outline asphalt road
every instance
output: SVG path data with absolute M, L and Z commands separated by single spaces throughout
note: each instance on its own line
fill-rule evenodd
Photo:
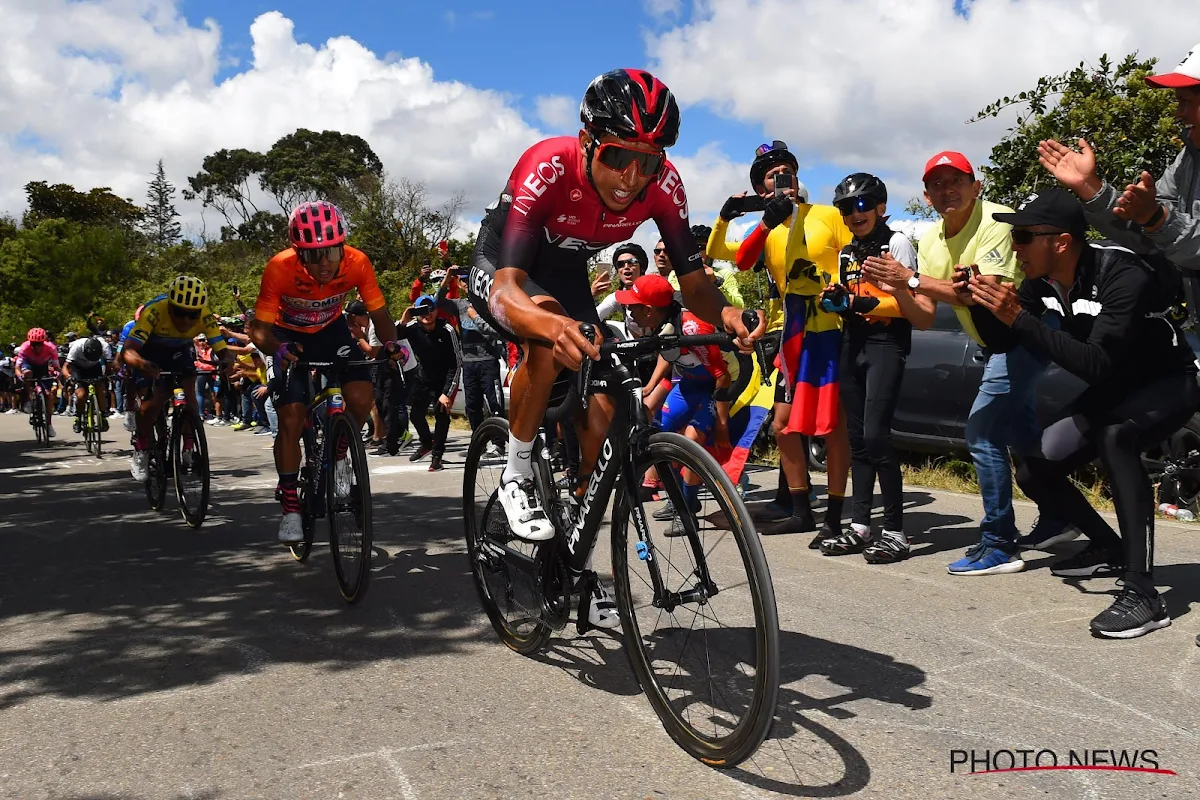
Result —
M 915 557 L 897 566 L 869 566 L 859 557 L 827 558 L 806 549 L 807 535 L 766 539 L 782 628 L 783 687 L 772 737 L 741 769 L 720 772 L 691 760 L 667 737 L 634 680 L 620 641 L 605 634 L 557 637 L 537 659 L 518 656 L 499 644 L 478 605 L 464 555 L 460 507 L 462 439 L 448 452 L 449 469 L 433 475 L 404 459 L 372 459 L 377 548 L 371 592 L 359 607 L 346 608 L 337 593 L 326 547 L 298 565 L 275 540 L 274 477 L 266 438 L 208 428 L 215 469 L 212 517 L 198 533 L 185 527 L 169 501 L 166 514 L 153 513 L 127 471 L 125 433 L 111 435 L 111 455 L 96 461 L 64 422 L 52 448 L 36 450 L 24 416 L 0 416 L 0 795 L 13 798 L 422 798 L 738 798 L 797 797 L 964 798 L 1183 798 L 1200 794 L 1200 651 L 1193 642 L 1200 625 L 1190 608 L 1200 596 L 1200 527 L 1159 524 L 1157 579 L 1175 621 L 1169 628 L 1129 642 L 1092 639 L 1086 621 L 1110 602 L 1113 580 L 1066 583 L 1049 576 L 1050 555 L 1032 554 L 1024 574 L 973 579 L 949 577 L 944 566 L 972 541 L 977 498 L 910 488 L 905 523 L 917 542 Z M 971 751 L 998 754 L 986 767 L 1021 766 L 1022 753 L 1066 766 L 1071 751 L 1103 762 L 1115 757 L 1178 774 L 1075 770 L 970 774 Z M 1021 524 L 1032 524 L 1034 509 L 1021 506 Z

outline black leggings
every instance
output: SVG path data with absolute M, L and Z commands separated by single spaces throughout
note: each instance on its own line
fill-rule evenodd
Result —
M 1143 451 L 1159 444 L 1183 427 L 1200 406 L 1200 390 L 1194 374 L 1175 374 L 1144 384 L 1107 409 L 1100 410 L 1096 390 L 1089 390 L 1068 408 L 1067 415 L 1044 430 L 1039 455 L 1027 457 L 1017 472 L 1017 482 L 1026 495 L 1036 502 L 1043 514 L 1072 522 L 1096 545 L 1118 554 L 1123 549 L 1127 580 L 1130 576 L 1149 576 L 1153 566 L 1154 498 L 1152 483 L 1140 456 Z M 1098 455 L 1108 475 L 1121 536 L 1116 534 L 1068 478 L 1070 473 L 1095 459 Z
M 877 477 L 883 504 L 883 529 L 898 532 L 903 530 L 903 485 L 900 465 L 892 444 L 891 425 L 899 395 L 906 359 L 905 348 L 895 340 L 878 335 L 871 337 L 846 337 L 841 351 L 840 388 L 850 445 L 853 502 L 852 523 L 870 526 L 875 481 Z

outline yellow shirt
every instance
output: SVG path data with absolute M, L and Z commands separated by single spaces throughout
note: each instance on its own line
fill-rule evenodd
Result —
M 967 225 L 956 236 L 945 238 L 945 220 L 940 220 L 921 237 L 918 249 L 918 272 L 939 280 L 952 280 L 955 265 L 977 265 L 981 274 L 995 275 L 1010 279 L 1018 287 L 1024 278 L 1012 249 L 1011 225 L 993 220 L 994 213 L 1013 213 L 1010 208 L 984 200 L 977 200 Z M 954 306 L 954 310 L 965 332 L 982 346 L 982 342 L 966 307 Z

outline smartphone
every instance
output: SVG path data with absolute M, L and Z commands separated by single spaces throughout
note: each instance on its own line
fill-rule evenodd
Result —
M 739 210 L 744 213 L 755 212 L 760 212 L 764 210 L 766 201 L 761 195 L 751 195 L 743 198 Z
M 774 183 L 775 187 L 774 192 L 775 197 L 778 198 L 785 196 L 787 189 L 795 189 L 795 176 L 790 173 L 777 173 L 774 178 Z

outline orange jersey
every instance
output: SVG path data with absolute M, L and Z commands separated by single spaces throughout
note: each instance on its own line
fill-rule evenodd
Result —
M 322 329 L 341 314 L 348 297 L 357 288 L 369 312 L 385 307 L 386 302 L 377 282 L 372 263 L 362 251 L 346 246 L 338 273 L 330 283 L 319 286 L 310 276 L 292 248 L 282 251 L 269 261 L 264 272 L 255 306 L 255 319 L 294 331 L 310 333 Z

